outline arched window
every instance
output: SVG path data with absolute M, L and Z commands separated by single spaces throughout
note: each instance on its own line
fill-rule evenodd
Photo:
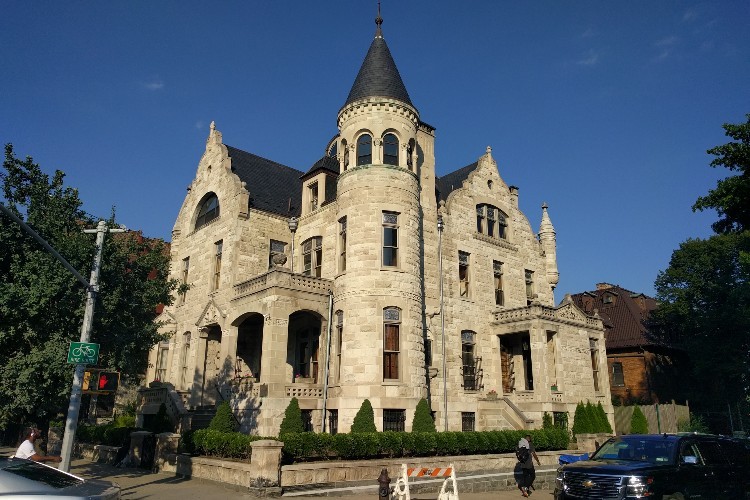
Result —
M 220 213 L 220 207 L 218 197 L 213 193 L 211 193 L 205 197 L 199 208 L 195 225 L 195 229 L 199 228 L 211 221 L 219 217 Z
M 390 133 L 383 136 L 383 163 L 389 165 L 399 165 L 399 142 L 397 137 L 394 134 Z
M 357 145 L 357 166 L 362 165 L 367 165 L 372 163 L 372 137 L 368 134 L 363 134 L 358 138 Z

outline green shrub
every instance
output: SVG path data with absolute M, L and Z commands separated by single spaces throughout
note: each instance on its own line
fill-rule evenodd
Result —
M 640 407 L 636 405 L 634 408 L 633 414 L 631 419 L 630 434 L 647 434 L 649 433 L 647 420 Z
M 286 409 L 284 418 L 280 426 L 279 437 L 286 434 L 303 433 L 304 429 L 302 421 L 302 416 L 298 401 L 296 397 L 293 397 Z
M 436 432 L 435 424 L 431 414 L 428 402 L 423 397 L 419 402 L 415 410 L 414 418 L 412 426 L 412 432 Z
M 114 427 L 135 427 L 135 423 L 136 417 L 133 415 L 118 415 L 114 421 Z
M 543 414 L 542 423 L 542 427 L 545 428 L 549 428 L 553 426 L 553 422 L 552 415 L 549 413 L 545 411 Z
M 235 419 L 229 402 L 225 401 L 218 406 L 215 416 L 212 419 L 209 425 L 209 429 L 215 430 L 221 432 L 235 432 L 237 425 L 237 423 Z
M 111 427 L 106 429 L 103 436 L 103 444 L 111 446 L 117 446 L 119 447 L 124 446 L 130 443 L 130 433 L 137 429 L 134 427 Z
M 677 422 L 677 430 L 680 432 L 688 432 L 709 433 L 709 429 L 705 422 L 703 418 L 697 415 L 691 414 L 690 413 L 689 420 L 681 420 Z
M 585 411 L 590 428 L 589 432 L 594 433 L 599 432 L 599 428 L 600 424 L 595 408 L 590 401 L 587 401 L 585 405 Z
M 379 453 L 390 458 L 403 456 L 403 433 L 390 431 L 386 431 L 380 435 L 379 446 Z
M 459 449 L 457 433 L 453 432 L 441 432 L 436 434 L 436 454 L 441 455 L 454 455 L 458 453 Z
M 611 425 L 604 409 L 600 401 L 597 405 L 596 410 L 598 414 L 602 424 L 600 431 L 601 432 L 612 434 L 613 432 Z
M 578 434 L 582 434 L 591 433 L 592 429 L 591 424 L 589 420 L 585 405 L 580 401 L 577 406 L 575 411 L 574 422 L 572 432 L 574 435 Z
M 196 453 L 195 446 L 193 440 L 193 436 L 196 431 L 192 430 L 187 430 L 182 433 L 178 443 L 178 452 L 183 453 L 192 454 Z
M 210 429 L 201 429 L 193 432 L 190 440 L 196 453 L 203 455 L 246 460 L 250 459 L 252 449 L 250 445 L 253 441 L 269 438 L 258 436 L 252 436 L 236 432 L 223 432 L 208 428 Z
M 362 404 L 353 421 L 350 433 L 366 433 L 377 432 L 374 420 L 374 411 L 370 402 L 369 399 L 365 399 Z

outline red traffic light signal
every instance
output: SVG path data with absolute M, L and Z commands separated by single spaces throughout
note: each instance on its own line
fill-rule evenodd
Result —
M 97 390 L 104 392 L 115 392 L 117 389 L 119 384 L 120 372 L 100 372 L 98 381 Z

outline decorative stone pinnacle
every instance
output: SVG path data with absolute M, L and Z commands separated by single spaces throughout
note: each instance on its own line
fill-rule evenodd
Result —
M 378 12 L 377 16 L 375 20 L 376 24 L 376 38 L 382 38 L 382 33 L 381 26 L 383 22 L 383 18 L 381 17 L 380 8 L 380 1 L 378 1 Z
M 492 150 L 491 146 L 488 145 L 486 149 L 486 152 L 488 155 L 491 154 Z
M 541 208 L 546 211 L 548 208 L 548 206 L 546 202 L 543 202 L 543 204 Z

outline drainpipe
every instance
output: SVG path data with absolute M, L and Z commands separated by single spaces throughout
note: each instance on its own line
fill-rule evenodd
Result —
M 443 308 L 444 303 L 443 284 L 443 270 L 442 247 L 442 236 L 444 224 L 442 215 L 438 215 L 437 222 L 437 227 L 439 235 L 439 244 L 438 253 L 439 257 L 440 301 L 441 330 L 442 346 L 442 367 L 443 389 L 443 394 L 444 430 L 448 432 L 447 391 L 446 356 L 445 339 L 445 316 Z
M 325 357 L 324 383 L 323 394 L 322 416 L 321 421 L 321 433 L 325 433 L 326 410 L 328 386 L 330 353 L 331 341 L 332 317 L 332 311 L 333 295 L 332 291 L 329 291 L 328 312 L 328 318 L 327 333 Z

